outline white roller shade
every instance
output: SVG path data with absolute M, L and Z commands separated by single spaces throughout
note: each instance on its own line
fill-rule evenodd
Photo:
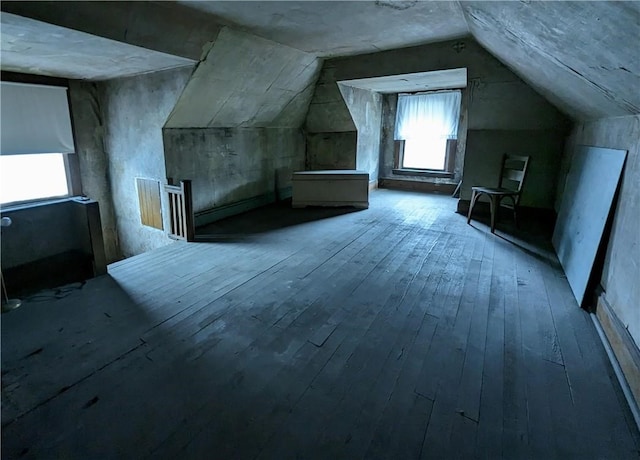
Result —
M 67 88 L 55 86 L 50 86 L 5 82 L 1 82 L 0 91 L 0 154 L 5 155 L 28 154 L 63 153 L 74 153 L 73 137 L 67 97 Z

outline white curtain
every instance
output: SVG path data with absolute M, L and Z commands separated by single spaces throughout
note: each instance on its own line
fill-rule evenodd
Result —
M 427 138 L 436 139 L 452 139 L 457 137 L 460 112 L 461 92 L 457 90 L 443 92 L 413 95 L 399 95 L 398 99 L 395 134 L 395 140 L 423 139 Z
M 67 95 L 67 88 L 63 87 L 38 85 L 7 82 L 2 82 L 0 86 L 0 154 L 5 155 L 28 154 L 74 153 L 74 144 Z

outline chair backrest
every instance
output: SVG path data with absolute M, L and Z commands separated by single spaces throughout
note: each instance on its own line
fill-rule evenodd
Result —
M 499 181 L 499 187 L 508 189 L 520 193 L 525 179 L 530 157 L 507 154 L 505 154 L 502 160 L 502 164 Z

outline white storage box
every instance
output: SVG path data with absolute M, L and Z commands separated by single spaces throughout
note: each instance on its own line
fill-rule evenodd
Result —
M 298 208 L 308 206 L 351 206 L 359 208 L 368 208 L 369 176 L 367 172 L 355 170 L 324 170 L 322 171 L 314 171 L 294 172 L 292 178 L 292 206 Z

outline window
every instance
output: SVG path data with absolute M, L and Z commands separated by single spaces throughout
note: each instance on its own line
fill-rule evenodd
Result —
M 416 95 L 399 95 L 397 108 L 395 138 L 398 143 L 399 150 L 397 166 L 404 169 L 414 169 L 434 171 L 451 171 L 453 167 L 453 158 L 460 114 L 461 91 L 453 91 L 435 92 Z
M 404 168 L 434 170 L 445 170 L 445 158 L 447 139 L 443 138 L 413 138 L 404 141 L 404 145 L 402 159 L 402 167 Z
M 7 82 L 3 81 L 0 87 L 1 120 L 0 127 L 0 204 L 5 204 L 68 196 L 72 193 L 70 170 L 76 169 L 69 166 L 76 163 L 74 152 L 74 146 L 66 87 Z
M 67 173 L 63 154 L 29 154 L 25 155 L 0 155 L 0 204 L 28 201 L 47 198 L 68 196 L 70 192 L 67 180 Z

